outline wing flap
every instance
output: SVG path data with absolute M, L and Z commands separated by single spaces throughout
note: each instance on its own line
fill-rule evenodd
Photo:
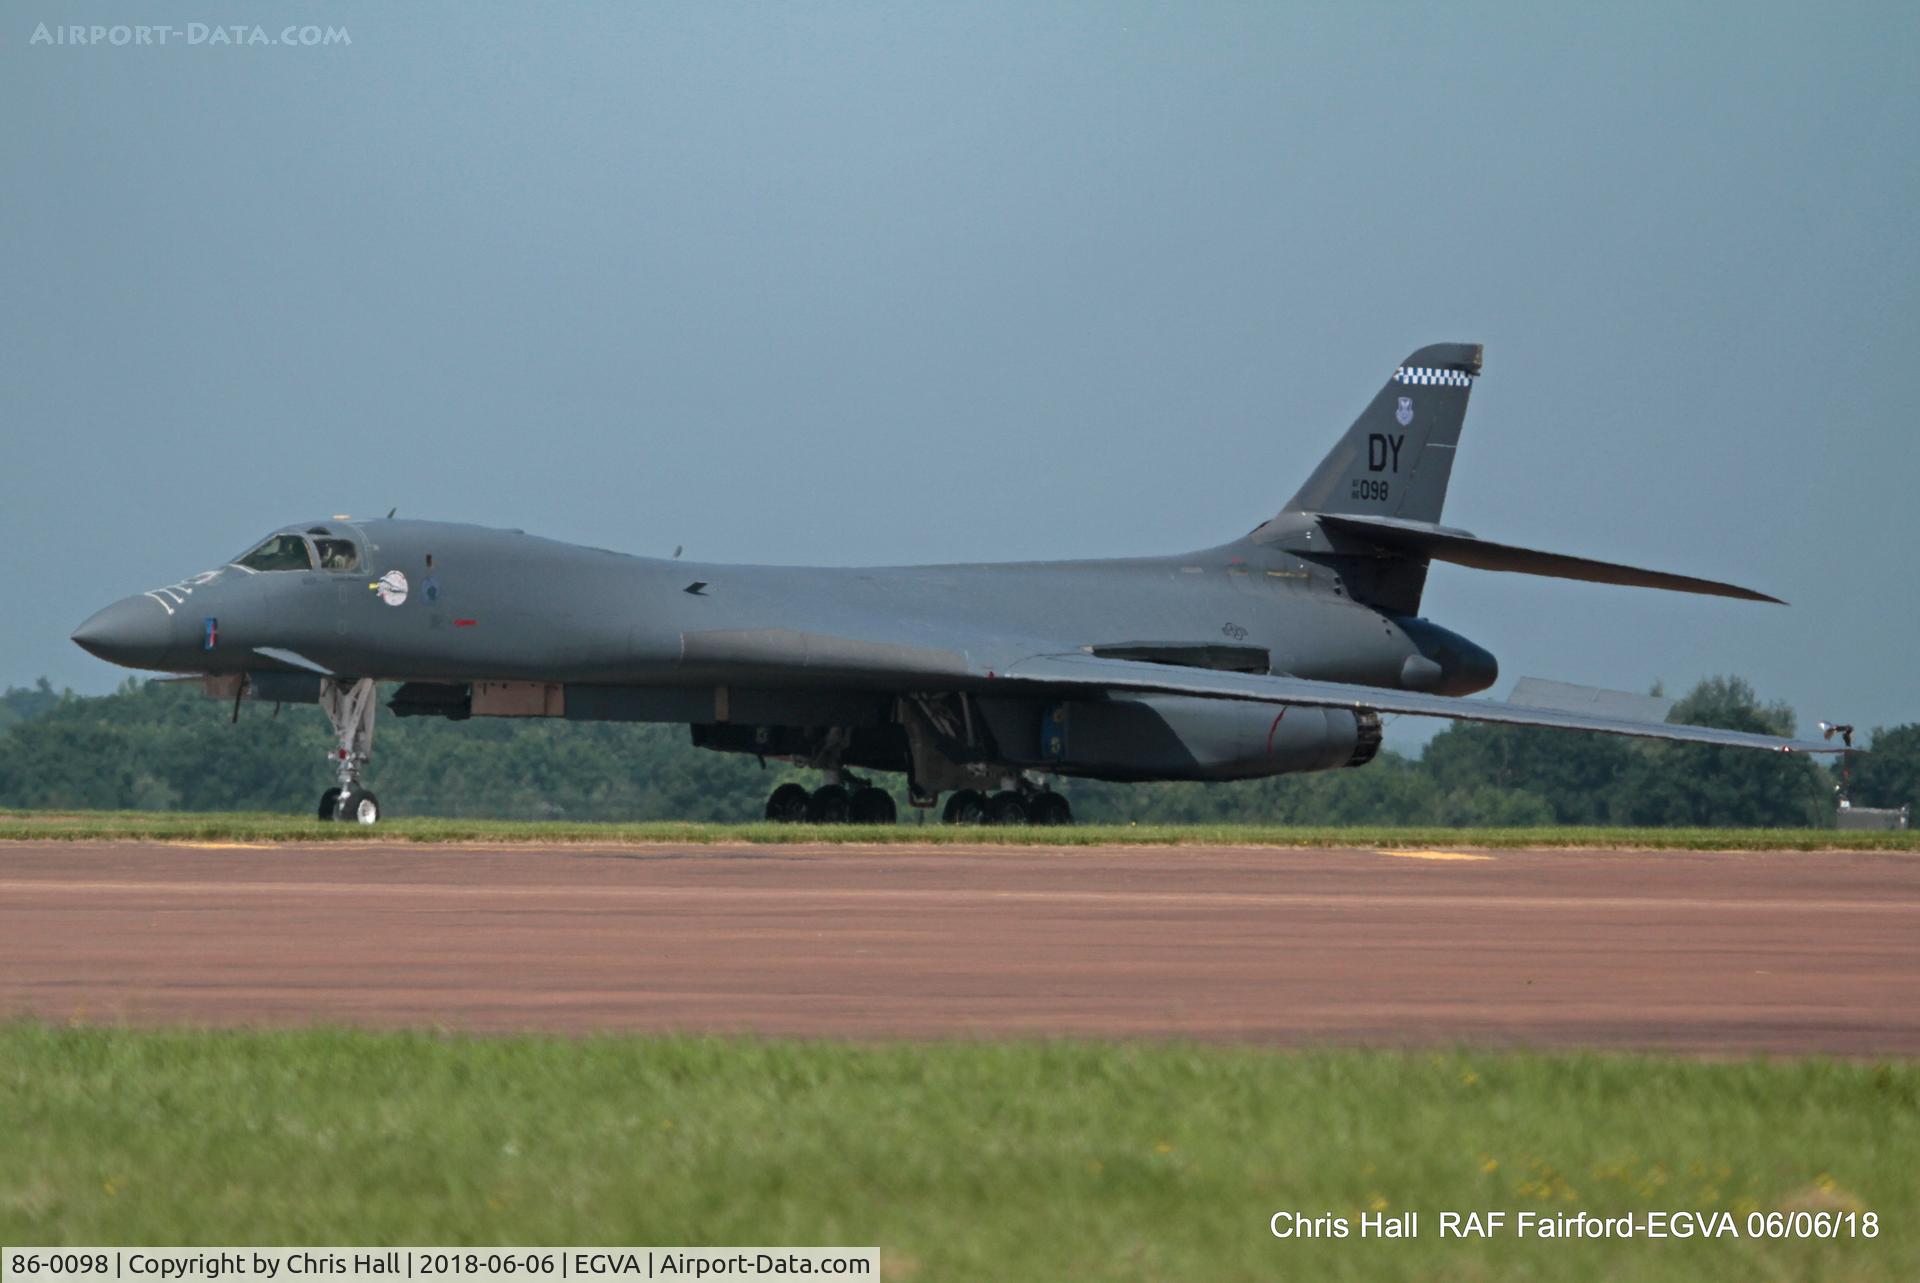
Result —
M 1508 696 L 1508 704 L 1581 713 L 1589 713 L 1614 718 L 1664 724 L 1677 700 L 1670 697 L 1624 692 L 1522 676 Z
M 1474 568 L 1637 587 L 1653 588 L 1785 605 L 1779 598 L 1733 584 L 1484 540 L 1463 531 L 1391 518 L 1322 514 L 1317 519 L 1324 529 L 1394 549 Z
M 995 675 L 996 681 L 1062 690 L 1085 689 L 1122 690 L 1249 700 L 1266 703 L 1340 708 L 1491 723 L 1594 732 L 1644 738 L 1805 753 L 1844 751 L 1837 744 L 1754 733 L 1647 721 L 1523 705 L 1287 677 L 1186 668 L 1078 654 L 1038 655 Z

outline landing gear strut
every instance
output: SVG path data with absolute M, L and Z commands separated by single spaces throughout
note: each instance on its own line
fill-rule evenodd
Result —
M 359 776 L 371 753 L 375 711 L 375 684 L 371 678 L 362 678 L 345 685 L 331 678 L 321 678 L 319 703 L 334 731 L 337 746 L 329 753 L 336 766 L 337 785 L 321 796 L 318 818 L 371 825 L 377 822 L 381 811 L 377 797 L 362 784 Z

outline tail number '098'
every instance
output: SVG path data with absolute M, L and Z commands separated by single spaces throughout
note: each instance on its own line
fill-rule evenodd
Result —
M 35 1275 L 43 1272 L 50 1275 L 104 1275 L 111 1272 L 110 1258 L 104 1253 L 57 1253 L 43 1256 L 23 1254 L 13 1254 L 7 1266 L 7 1273 L 15 1275 Z
M 1352 484 L 1351 498 L 1355 499 L 1384 501 L 1389 497 L 1389 485 L 1388 481 L 1365 478 L 1355 478 Z

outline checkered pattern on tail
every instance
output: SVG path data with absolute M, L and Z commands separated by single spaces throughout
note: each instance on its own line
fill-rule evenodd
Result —
M 1395 382 L 1410 385 L 1427 385 L 1472 387 L 1472 376 L 1465 371 L 1443 368 L 1412 366 L 1402 366 L 1397 368 L 1393 377 Z

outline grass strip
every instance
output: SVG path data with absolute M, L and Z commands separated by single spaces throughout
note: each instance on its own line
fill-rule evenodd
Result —
M 1709 1062 L 1643 1056 L 1269 1050 L 1175 1045 L 968 1042 L 892 1045 L 680 1038 L 449 1037 L 425 1033 L 136 1031 L 0 1026 L 0 1242 L 52 1244 L 881 1244 L 890 1278 L 1314 1279 L 1914 1279 L 1920 1260 L 1920 1066 L 1810 1060 Z M 1439 1210 L 1619 1214 L 1652 1211 L 1749 1212 L 1800 1208 L 1875 1212 L 1878 1236 L 1833 1241 L 1438 1239 Z M 1348 1239 L 1275 1240 L 1268 1218 L 1278 1211 L 1351 1218 Z M 1408 1242 L 1358 1238 L 1361 1213 L 1422 1211 L 1421 1237 Z
M 1200 845 L 1423 848 L 1434 847 L 1721 850 L 1920 850 L 1920 831 L 1863 832 L 1816 829 L 1752 829 L 1577 827 L 1458 828 L 1370 826 L 1156 825 L 1088 825 L 1063 828 L 952 827 L 934 823 L 884 826 L 744 824 L 676 822 L 621 823 L 410 818 L 387 820 L 372 828 L 269 813 L 75 812 L 0 810 L 0 840 L 105 840 L 270 842 L 569 843 L 944 844 L 1045 846 L 1140 845 L 1165 846 Z

